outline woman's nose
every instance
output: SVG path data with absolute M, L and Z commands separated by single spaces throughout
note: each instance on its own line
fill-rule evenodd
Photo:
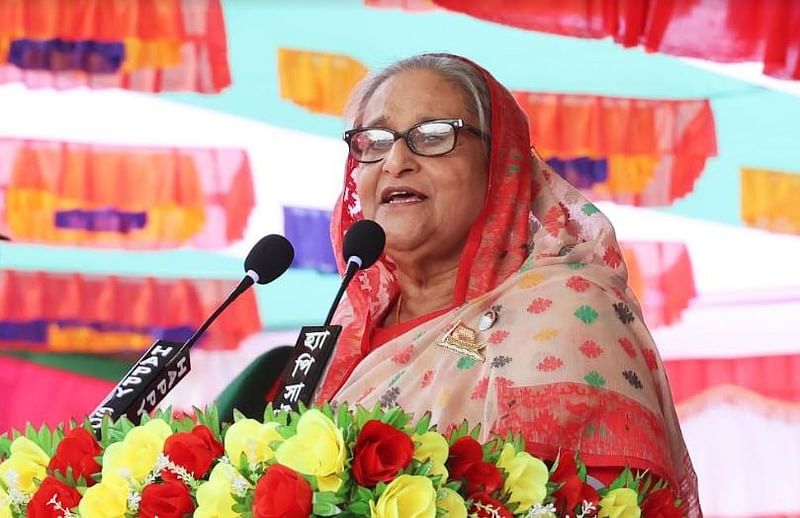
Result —
M 382 165 L 382 172 L 397 176 L 413 171 L 417 165 L 416 156 L 409 148 L 405 140 L 401 138 L 396 140 L 384 158 Z

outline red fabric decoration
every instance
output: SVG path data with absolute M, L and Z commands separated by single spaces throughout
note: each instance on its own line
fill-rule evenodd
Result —
M 654 100 L 586 95 L 544 93 L 520 91 L 514 93 L 516 100 L 527 114 L 531 136 L 531 142 L 545 159 L 553 157 L 568 159 L 577 157 L 606 158 L 610 160 L 610 179 L 593 187 L 586 192 L 593 199 L 610 199 L 616 202 L 639 206 L 667 205 L 691 192 L 709 157 L 717 155 L 716 133 L 713 113 L 708 100 Z M 637 161 L 643 163 L 635 167 Z M 640 177 L 632 177 L 638 172 Z
M 688 251 L 683 243 L 649 242 L 622 242 L 621 247 L 629 273 L 629 285 L 639 299 L 648 327 L 652 328 L 672 324 L 678 321 L 682 312 L 687 308 L 690 302 L 696 295 L 692 266 Z
M 12 271 L 0 271 L 0 327 L 5 326 L 4 338 L 0 340 L 0 348 L 43 350 L 47 348 L 64 352 L 116 352 L 146 349 L 159 336 L 156 330 L 194 329 L 225 297 L 235 285 L 235 281 L 196 279 L 162 279 Z M 201 340 L 202 347 L 213 349 L 235 349 L 244 338 L 262 328 L 253 290 L 245 293 L 224 312 Z
M 779 402 L 800 404 L 800 354 L 780 355 L 727 358 L 671 360 L 664 362 L 671 386 L 676 405 L 691 404 L 691 400 L 699 397 L 711 390 L 716 390 L 720 399 L 731 400 L 747 396 L 746 392 Z M 722 389 L 729 389 L 727 394 L 722 394 Z
M 611 38 L 626 47 L 643 46 L 646 50 L 681 56 L 701 58 L 721 62 L 763 61 L 765 74 L 783 78 L 800 79 L 800 3 L 786 0 L 641 0 L 620 2 L 616 0 L 538 0 L 534 2 L 525 0 L 432 0 L 439 6 L 489 21 L 531 30 L 585 38 Z

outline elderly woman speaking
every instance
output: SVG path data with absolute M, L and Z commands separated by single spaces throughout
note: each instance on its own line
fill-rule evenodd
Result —
M 694 472 L 679 427 L 663 367 L 634 297 L 626 285 L 627 272 L 610 222 L 596 207 L 545 165 L 531 149 L 528 121 L 510 93 L 485 70 L 458 56 L 431 54 L 405 59 L 364 80 L 351 102 L 353 128 L 344 134 L 349 148 L 342 195 L 333 215 L 332 236 L 337 250 L 348 227 L 361 218 L 376 220 L 386 231 L 386 254 L 372 267 L 358 274 L 334 319 L 344 330 L 316 400 L 366 405 L 397 405 L 419 416 L 429 411 L 441 430 L 465 420 L 482 426 L 482 436 L 511 431 L 524 434 L 530 453 L 552 461 L 560 451 L 579 451 L 591 474 L 602 479 L 626 466 L 656 473 L 680 495 L 686 516 L 700 516 Z

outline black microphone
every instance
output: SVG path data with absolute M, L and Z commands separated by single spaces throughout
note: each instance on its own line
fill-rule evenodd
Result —
M 326 318 L 324 325 L 329 325 L 347 287 L 358 270 L 368 268 L 376 262 L 383 252 L 385 245 L 385 232 L 379 224 L 372 220 L 363 219 L 353 224 L 347 231 L 344 237 L 343 250 L 343 256 L 347 264 L 342 283 Z
M 294 250 L 290 242 L 283 235 L 271 234 L 261 238 L 252 248 L 246 257 L 244 263 L 245 276 L 238 285 L 218 308 L 186 342 L 181 350 L 190 348 L 225 309 L 244 292 L 255 283 L 266 284 L 275 280 L 288 269 L 294 258 Z
M 329 325 L 334 313 L 347 287 L 358 270 L 372 266 L 382 254 L 385 244 L 385 234 L 381 226 L 371 220 L 362 220 L 353 224 L 345 234 L 343 246 L 343 255 L 347 265 L 343 280 L 323 326 L 303 326 L 288 362 L 283 372 L 274 403 L 277 410 L 296 410 L 299 402 L 309 404 L 326 369 L 342 327 L 338 325 Z
M 240 283 L 194 334 L 183 344 L 161 340 L 156 341 L 133 366 L 120 382 L 106 397 L 89 418 L 96 433 L 100 434 L 104 417 L 109 416 L 113 422 L 125 415 L 135 423 L 140 422 L 142 415 L 151 412 L 164 398 L 190 371 L 189 350 L 216 319 L 231 303 L 255 283 L 266 284 L 276 279 L 288 269 L 294 257 L 294 249 L 287 239 L 279 235 L 268 235 L 259 240 L 253 247 L 244 262 L 245 276 Z

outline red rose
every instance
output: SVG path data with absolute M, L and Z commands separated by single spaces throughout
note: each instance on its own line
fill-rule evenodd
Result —
M 412 459 L 414 448 L 413 442 L 408 435 L 385 423 L 375 420 L 370 420 L 364 426 L 358 436 L 354 449 L 352 468 L 354 478 L 358 484 L 367 487 L 373 487 L 379 482 L 387 482 L 392 480 L 398 473 L 409 465 Z
M 676 496 L 670 488 L 666 487 L 649 494 L 642 503 L 641 509 L 643 518 L 680 518 L 682 515 L 679 508 L 675 506 Z
M 149 484 L 142 489 L 139 511 L 139 518 L 180 518 L 193 513 L 195 506 L 189 491 L 185 484 L 174 479 L 160 484 Z
M 578 470 L 574 453 L 562 452 L 559 458 L 558 467 L 551 476 L 551 481 L 562 485 L 553 494 L 555 502 L 554 503 L 558 512 L 566 514 L 572 514 L 577 507 L 581 505 L 584 500 L 593 503 L 597 508 L 599 501 L 599 496 L 596 490 L 578 477 Z
M 258 481 L 256 485 L 252 510 L 254 518 L 306 518 L 311 515 L 312 507 L 312 489 L 308 482 L 300 474 L 289 468 L 279 464 L 272 464 Z
M 470 496 L 470 507 L 468 515 L 480 518 L 514 518 L 509 510 L 505 508 L 501 502 L 491 497 L 486 492 L 479 492 Z
M 193 428 L 191 432 L 182 432 L 174 434 L 167 438 L 163 448 L 164 453 L 174 463 L 186 469 L 196 479 L 201 479 L 207 474 L 214 460 L 222 456 L 224 451 L 223 445 L 215 438 L 212 431 L 206 425 L 198 425 Z M 175 475 L 166 470 L 162 474 L 163 479 L 176 480 Z
M 467 470 L 474 464 L 482 461 L 483 457 L 482 447 L 478 441 L 470 436 L 465 436 L 457 440 L 449 449 L 449 457 L 447 461 L 447 468 L 451 478 L 456 479 L 461 479 Z
M 91 476 L 101 471 L 101 465 L 94 459 L 102 454 L 102 448 L 94 436 L 84 428 L 74 428 L 68 432 L 59 443 L 54 454 L 49 463 L 49 469 L 53 472 L 59 472 L 66 477 L 68 468 L 70 468 L 76 481 L 82 476 L 89 487 L 96 482 Z
M 490 494 L 503 485 L 503 478 L 499 469 L 495 465 L 482 461 L 472 464 L 467 472 L 463 474 L 462 478 L 466 483 L 468 494 L 483 492 Z
M 77 489 L 62 482 L 51 476 L 47 476 L 43 481 L 33 496 L 27 507 L 27 516 L 31 518 L 59 518 L 65 515 L 64 511 L 77 507 L 81 499 L 81 496 Z M 55 496 L 55 503 L 51 502 Z

